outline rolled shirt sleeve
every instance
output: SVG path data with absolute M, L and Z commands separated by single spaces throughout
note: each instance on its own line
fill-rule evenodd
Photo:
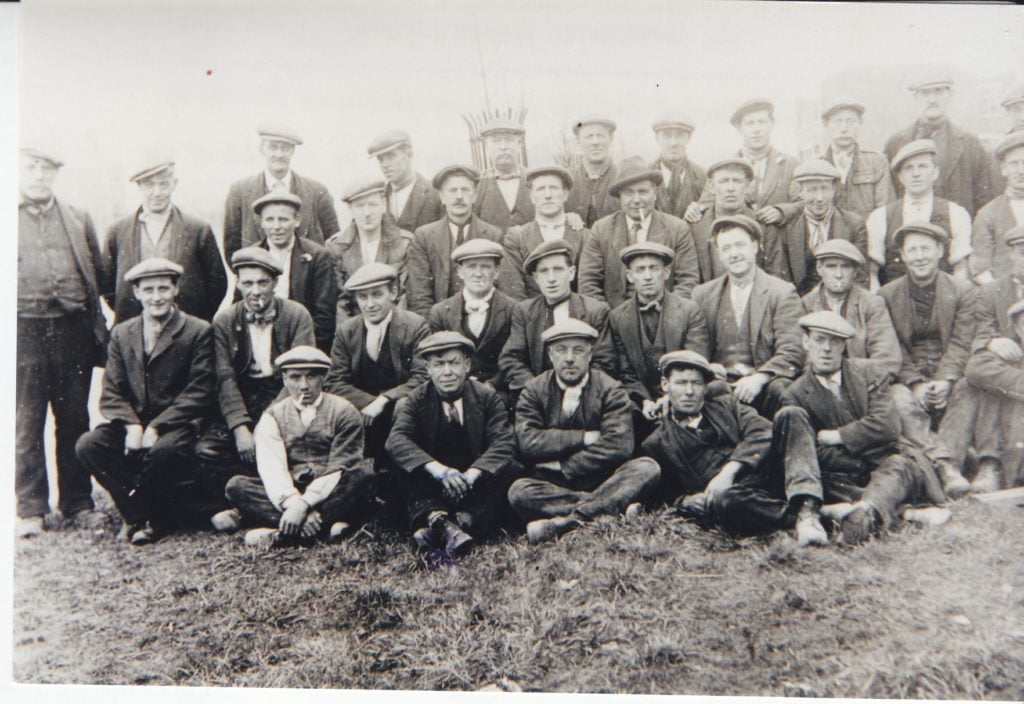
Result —
M 256 425 L 254 436 L 257 470 L 265 489 L 268 498 L 274 505 L 283 510 L 283 502 L 294 495 L 299 495 L 288 470 L 287 451 L 277 422 L 270 413 L 264 413 Z
M 881 206 L 870 213 L 865 224 L 867 236 L 867 247 L 869 259 L 880 267 L 885 265 L 887 224 L 885 206 Z
M 954 265 L 966 259 L 972 252 L 972 223 L 971 218 L 967 210 L 958 204 L 950 202 L 949 209 L 951 236 L 949 251 L 949 263 Z

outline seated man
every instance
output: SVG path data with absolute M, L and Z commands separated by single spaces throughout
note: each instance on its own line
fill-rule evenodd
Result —
M 363 456 L 363 426 L 358 411 L 346 400 L 321 390 L 331 361 L 322 351 L 304 344 L 289 350 L 275 359 L 288 395 L 267 408 L 255 428 L 256 461 L 259 478 L 240 475 L 231 479 L 226 488 L 226 496 L 232 505 L 238 522 L 246 521 L 260 526 L 247 531 L 244 542 L 252 547 L 267 547 L 324 537 L 332 541 L 340 540 L 366 515 L 373 497 L 374 475 Z
M 1024 226 L 1024 131 L 1012 132 L 995 147 L 994 154 L 1001 171 L 1001 178 L 1005 185 L 1002 193 L 980 208 L 973 222 L 972 251 L 969 261 L 972 276 L 978 284 L 986 284 L 1010 270 L 1006 235 L 1012 228 Z
M 521 458 L 528 467 L 530 476 L 515 481 L 507 492 L 510 506 L 527 524 L 527 538 L 532 544 L 550 540 L 601 514 L 620 514 L 632 503 L 642 501 L 658 482 L 658 466 L 650 458 L 630 459 L 634 443 L 629 397 L 622 385 L 597 368 L 590 367 L 593 347 L 600 333 L 582 320 L 570 319 L 545 329 L 542 340 L 554 368 L 529 381 L 519 397 L 516 413 L 516 435 Z
M 213 320 L 214 356 L 218 397 L 218 406 L 207 419 L 195 449 L 204 482 L 212 497 L 221 498 L 228 480 L 239 474 L 256 476 L 253 430 L 264 410 L 275 401 L 282 389 L 281 377 L 275 371 L 272 360 L 285 351 L 297 346 L 314 344 L 313 321 L 308 311 L 301 304 L 274 296 L 274 290 L 282 270 L 267 251 L 257 246 L 238 249 L 232 256 L 231 262 L 241 300 L 218 313 Z M 239 526 L 231 520 L 233 514 L 217 514 L 212 521 L 217 530 L 235 530 Z
M 433 305 L 427 317 L 432 331 L 450 330 L 461 333 L 474 343 L 470 378 L 489 384 L 496 389 L 504 389 L 504 375 L 498 364 L 498 358 L 509 334 L 512 309 L 516 302 L 494 287 L 502 262 L 504 250 L 500 244 L 484 238 L 478 238 L 466 242 L 452 251 L 452 259 L 456 268 L 455 275 L 462 283 L 462 291 Z
M 182 267 L 163 258 L 149 258 L 124 274 L 142 308 L 142 314 L 116 325 L 112 330 L 99 408 L 107 422 L 79 437 L 75 450 L 81 463 L 109 493 L 125 522 L 124 536 L 134 545 L 150 544 L 163 532 L 194 519 L 207 521 L 222 504 L 220 498 L 212 505 L 198 489 L 193 454 L 196 427 L 213 407 L 215 382 L 211 328 L 207 322 L 179 311 L 174 303 Z
M 508 487 L 516 468 L 514 439 L 505 402 L 492 388 L 469 378 L 475 348 L 471 341 L 457 332 L 443 331 L 430 334 L 418 345 L 418 353 L 424 360 L 431 380 L 416 388 L 398 410 L 386 448 L 401 476 L 415 545 L 426 550 L 441 549 L 452 555 L 468 550 L 474 538 L 488 533 L 503 508 Z

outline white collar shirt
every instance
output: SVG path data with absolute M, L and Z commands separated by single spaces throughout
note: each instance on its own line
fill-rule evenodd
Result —
M 282 273 L 278 278 L 274 289 L 275 295 L 283 299 L 290 299 L 290 271 L 292 254 L 295 244 L 295 237 L 293 236 L 290 244 L 285 248 L 276 248 L 268 239 L 267 243 L 269 252 L 282 269 Z
M 291 193 L 293 178 L 290 168 L 283 178 L 279 179 L 271 174 L 268 169 L 264 171 L 265 186 L 268 193 Z

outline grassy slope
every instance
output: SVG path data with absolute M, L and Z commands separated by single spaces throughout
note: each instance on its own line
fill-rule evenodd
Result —
M 1012 505 L 959 504 L 949 525 L 930 531 L 909 528 L 859 548 L 798 550 L 789 535 L 739 542 L 674 519 L 647 514 L 635 525 L 610 518 L 538 549 L 519 538 L 486 544 L 457 566 L 426 571 L 413 553 L 390 533 L 336 547 L 258 552 L 224 536 L 180 535 L 139 550 L 115 541 L 112 528 L 99 534 L 55 532 L 19 545 L 15 564 L 14 677 L 23 682 L 433 689 L 472 689 L 506 677 L 528 690 L 942 698 L 1024 699 L 1024 511 Z

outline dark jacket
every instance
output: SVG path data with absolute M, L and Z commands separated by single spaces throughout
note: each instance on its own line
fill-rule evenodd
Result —
M 705 283 L 724 275 L 726 271 L 718 255 L 716 246 L 711 236 L 711 226 L 718 216 L 713 201 L 711 206 L 704 211 L 700 220 L 690 225 L 691 235 L 693 239 L 700 269 L 700 283 Z M 765 241 L 760 244 L 757 259 L 758 266 L 768 273 L 783 271 L 782 250 L 778 243 L 779 233 L 775 226 L 763 226 Z M 756 215 L 751 208 L 744 206 L 738 213 L 752 218 Z
M 605 173 L 595 183 L 595 191 L 593 195 L 593 203 L 594 207 L 593 218 L 588 221 L 588 213 L 591 203 L 591 198 L 587 189 L 588 179 L 586 171 L 582 165 L 578 165 L 571 170 L 573 179 L 573 186 L 570 190 L 564 207 L 564 211 L 576 213 L 582 218 L 586 227 L 590 227 L 599 219 L 615 212 L 620 209 L 619 199 L 608 194 L 608 189 L 617 177 L 617 166 L 612 162 Z
M 852 162 L 845 184 L 837 181 L 835 203 L 837 208 L 852 211 L 864 218 L 875 209 L 897 199 L 891 176 L 888 158 L 883 154 L 862 149 L 856 144 Z M 835 166 L 834 154 L 831 145 L 825 151 L 822 158 Z
M 512 310 L 516 302 L 498 290 L 495 290 L 491 299 L 487 322 L 479 341 L 470 374 L 472 378 L 489 383 L 496 388 L 501 389 L 505 387 L 504 374 L 499 362 L 499 357 L 507 339 L 511 328 Z M 431 332 L 450 330 L 465 334 L 462 325 L 464 298 L 461 292 L 432 306 L 427 317 Z
M 397 220 L 390 214 L 390 206 L 385 219 L 397 224 L 400 229 L 410 232 L 414 232 L 420 227 L 436 221 L 443 217 L 445 213 L 441 201 L 430 180 L 416 172 L 414 179 L 414 185 L 401 213 Z M 393 187 L 389 182 L 386 187 L 385 193 L 389 206 Z
M 975 276 L 989 270 L 997 277 L 1010 271 L 1009 247 L 1005 243 L 1004 236 L 1006 232 L 1018 225 L 1006 194 L 1000 194 L 979 210 L 973 222 L 972 233 L 972 251 L 969 261 L 971 274 Z
M 807 292 L 812 286 L 808 285 L 808 233 L 807 220 L 802 211 L 794 219 L 787 223 L 779 233 L 778 243 L 781 249 L 781 256 L 776 259 L 782 263 L 782 270 L 769 273 L 792 283 L 801 295 Z M 851 241 L 867 259 L 867 241 L 864 217 L 854 212 L 841 210 L 836 207 L 829 222 L 828 240 L 841 239 Z
M 473 211 L 481 220 L 498 228 L 504 232 L 510 227 L 524 225 L 533 220 L 535 213 L 534 206 L 529 196 L 529 192 L 526 186 L 525 176 L 520 177 L 513 209 L 510 211 L 498 186 L 496 177 L 491 176 L 481 179 L 477 191 Z
M 223 261 L 212 230 L 208 224 L 183 213 L 176 206 L 172 206 L 163 237 L 169 240 L 169 259 L 181 265 L 184 271 L 178 282 L 179 292 L 175 304 L 186 313 L 210 322 L 227 293 L 227 277 Z M 124 280 L 125 273 L 141 261 L 141 225 L 138 219 L 141 207 L 130 215 L 120 219 L 109 228 L 105 243 L 105 254 L 115 278 L 114 294 L 106 298 L 115 314 L 115 322 L 121 322 L 140 314 L 142 309 L 133 292 L 133 286 Z
M 783 222 L 790 220 L 801 208 L 798 185 L 793 179 L 793 172 L 800 162 L 797 158 L 779 151 L 771 147 L 767 156 L 767 161 L 760 198 L 758 194 L 756 181 L 751 180 L 746 197 L 747 204 L 755 211 L 770 205 L 777 207 L 783 215 Z M 707 208 L 714 204 L 714 197 L 710 180 L 700 200 L 701 204 Z M 742 150 L 738 150 L 734 155 L 743 158 Z
M 499 288 L 513 299 L 522 300 L 540 295 L 541 291 L 531 276 L 525 273 L 523 263 L 532 250 L 542 243 L 543 239 L 538 225 L 535 220 L 525 225 L 512 227 L 505 233 L 503 244 L 505 252 L 498 284 Z M 577 289 L 579 262 L 584 243 L 593 235 L 587 228 L 572 230 L 567 223 L 563 239 L 575 249 L 575 264 L 577 268 L 577 279 L 573 281 L 573 290 Z
M 655 208 L 662 212 L 679 218 L 683 217 L 688 206 L 699 199 L 704 190 L 707 179 L 706 173 L 704 169 L 687 158 L 682 169 L 683 175 L 681 193 L 674 204 L 669 191 L 669 181 L 665 180 L 656 190 Z M 662 166 L 660 157 L 650 165 L 650 169 L 660 171 Z
M 1015 284 L 1010 273 L 1006 273 L 977 290 L 975 316 L 976 326 L 971 349 L 975 351 L 985 348 L 994 337 L 1015 337 L 1015 333 L 1007 315 L 1008 308 L 1018 300 Z
M 334 235 L 327 240 L 325 247 L 332 256 L 338 288 L 337 317 L 341 320 L 358 314 L 359 310 L 353 295 L 345 291 L 345 285 L 349 277 L 365 263 L 362 258 L 358 232 L 355 224 L 351 222 L 345 230 Z M 393 266 L 399 273 L 399 290 L 403 292 L 407 289 L 406 262 L 408 249 L 413 237 L 412 233 L 398 228 L 392 219 L 385 217 L 382 223 L 381 236 L 375 261 Z

